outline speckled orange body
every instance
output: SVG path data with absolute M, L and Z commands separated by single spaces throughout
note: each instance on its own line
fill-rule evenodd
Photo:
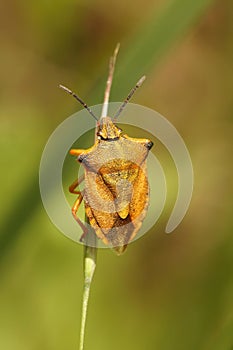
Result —
M 82 194 L 84 201 L 86 214 L 98 237 L 107 245 L 114 248 L 119 255 L 124 251 L 128 243 L 134 238 L 141 226 L 142 222 L 145 217 L 149 201 L 149 187 L 147 175 L 146 162 L 149 150 L 153 144 L 150 140 L 146 139 L 131 138 L 124 134 L 112 121 L 109 117 L 102 117 L 98 126 L 96 142 L 92 147 L 86 150 L 71 150 L 70 153 L 77 156 L 79 161 L 84 166 L 85 172 L 84 176 L 85 182 L 85 186 Z
M 84 166 L 85 173 L 83 177 L 74 181 L 69 188 L 70 193 L 78 195 L 72 209 L 73 216 L 82 229 L 83 233 L 81 240 L 88 234 L 87 228 L 79 218 L 77 212 L 82 200 L 84 200 L 86 214 L 98 237 L 107 245 L 113 248 L 120 255 L 126 248 L 128 243 L 134 238 L 141 226 L 142 222 L 145 217 L 149 201 L 149 186 L 147 177 L 146 160 L 149 151 L 153 144 L 150 140 L 146 139 L 132 138 L 123 133 L 121 129 L 116 126 L 114 122 L 125 107 L 137 89 L 141 86 L 145 79 L 145 76 L 141 77 L 126 98 L 112 119 L 107 115 L 110 92 L 116 59 L 119 48 L 119 43 L 115 49 L 109 63 L 109 72 L 104 96 L 104 100 L 102 108 L 101 119 L 97 118 L 84 101 L 76 94 L 69 89 L 60 84 L 60 86 L 63 90 L 74 97 L 89 113 L 96 121 L 96 131 L 95 144 L 90 148 L 86 150 L 74 149 L 70 150 L 70 154 L 77 156 L 78 161 Z M 85 186 L 82 192 L 75 190 L 83 180 L 85 180 Z

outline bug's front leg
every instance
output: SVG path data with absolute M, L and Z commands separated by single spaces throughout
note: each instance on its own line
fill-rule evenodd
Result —
M 79 224 L 83 231 L 83 233 L 80 239 L 80 241 L 83 241 L 84 237 L 87 235 L 88 231 L 87 227 L 82 222 L 77 215 L 77 212 L 82 202 L 83 198 L 83 197 L 80 191 L 75 190 L 84 179 L 84 176 L 79 177 L 81 178 L 75 180 L 69 187 L 69 191 L 74 194 L 78 194 L 78 196 L 72 208 L 72 214 L 77 223 Z

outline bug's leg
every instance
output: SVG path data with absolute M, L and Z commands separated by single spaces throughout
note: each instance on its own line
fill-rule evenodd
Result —
M 82 175 L 82 176 L 74 181 L 69 187 L 69 192 L 73 193 L 74 194 L 79 194 L 82 192 L 74 190 L 82 183 L 84 179 L 84 175 Z
M 83 231 L 83 233 L 80 239 L 80 241 L 83 241 L 83 238 L 88 234 L 88 230 L 87 228 L 79 218 L 77 215 L 77 212 L 81 203 L 83 199 L 83 197 L 81 193 L 79 193 L 79 195 L 74 204 L 72 208 L 72 214 L 77 223 L 79 224 Z
M 77 223 L 79 224 L 83 231 L 83 233 L 80 239 L 80 241 L 83 241 L 83 238 L 87 235 L 88 231 L 87 227 L 82 222 L 77 215 L 77 212 L 81 203 L 83 199 L 83 197 L 80 191 L 75 190 L 84 179 L 84 176 L 79 177 L 81 178 L 75 180 L 69 187 L 69 191 L 74 194 L 78 194 L 78 196 L 72 208 L 72 214 Z

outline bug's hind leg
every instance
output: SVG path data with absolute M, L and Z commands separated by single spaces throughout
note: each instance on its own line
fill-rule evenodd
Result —
M 84 179 L 84 176 L 82 176 L 78 179 L 77 179 L 70 185 L 69 190 L 71 193 L 75 194 L 79 195 L 78 196 L 72 208 L 72 214 L 74 218 L 81 228 L 82 228 L 83 232 L 82 237 L 81 235 L 80 241 L 83 242 L 84 237 L 88 234 L 88 230 L 87 228 L 79 218 L 77 215 L 77 212 L 82 202 L 83 198 L 83 197 L 80 191 L 75 190 Z

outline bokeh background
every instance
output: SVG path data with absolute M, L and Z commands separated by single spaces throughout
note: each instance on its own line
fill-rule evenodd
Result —
M 1 85 L 0 90 L 1 200 L 0 223 L 0 348 L 6 350 L 47 350 L 78 349 L 78 344 L 83 276 L 83 247 L 66 238 L 52 225 L 41 203 L 38 182 L 38 171 L 41 154 L 48 137 L 58 124 L 68 116 L 80 109 L 79 105 L 56 87 L 61 82 L 77 91 L 89 105 L 100 103 L 102 99 L 109 57 L 118 41 L 121 45 L 111 97 L 112 101 L 122 100 L 139 77 L 145 73 L 148 79 L 132 101 L 159 111 L 175 125 L 186 143 L 192 158 L 195 175 L 195 185 L 191 205 L 185 219 L 172 235 L 164 235 L 164 229 L 174 202 L 176 187 L 176 172 L 171 158 L 159 143 L 153 150 L 164 165 L 171 193 L 167 200 L 166 209 L 159 221 L 148 234 L 130 245 L 123 256 L 117 257 L 111 250 L 101 249 L 98 253 L 97 268 L 91 293 L 86 331 L 86 349 L 233 350 L 233 297 L 232 175 L 233 45 L 233 4 L 231 0 L 197 0 L 119 1 L 110 3 L 105 0 L 91 1 L 58 0 L 54 2 L 43 0 L 39 2 L 10 0 L 0 4 L 1 42 L 0 67 Z

